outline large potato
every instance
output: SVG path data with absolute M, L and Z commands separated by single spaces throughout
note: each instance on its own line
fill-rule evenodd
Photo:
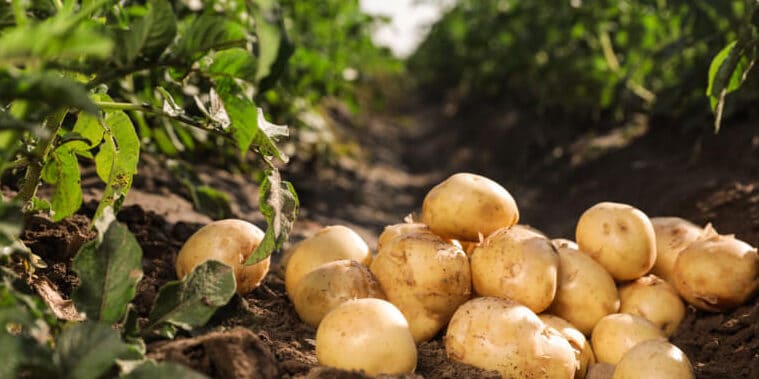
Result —
M 254 225 L 244 220 L 232 219 L 226 219 L 213 222 L 203 227 L 193 234 L 183 245 L 177 256 L 175 267 L 178 278 L 183 278 L 192 271 L 195 267 L 208 260 L 216 260 L 232 267 L 237 285 L 237 292 L 242 295 L 247 293 L 258 287 L 268 271 L 270 264 L 270 256 L 254 265 L 245 266 L 245 262 L 252 252 L 258 247 L 264 236 L 264 232 Z
M 569 342 L 554 329 L 545 325 L 530 309 L 511 300 L 491 297 L 481 297 L 469 301 L 458 309 L 451 320 L 444 339 L 446 351 L 450 359 L 485 369 L 498 371 L 504 378 L 538 378 L 567 379 L 574 378 L 578 365 L 574 352 Z
M 633 314 L 644 317 L 662 329 L 666 336 L 670 336 L 677 328 L 685 315 L 685 307 L 679 295 L 673 286 L 654 275 L 646 275 L 620 288 L 619 293 L 621 304 L 619 312 Z
M 481 296 L 492 296 L 512 299 L 528 307 L 536 313 L 543 312 L 551 303 L 556 295 L 559 266 L 559 257 L 550 241 L 543 236 L 525 228 L 512 227 L 500 229 L 487 237 L 474 251 L 471 257 L 472 280 L 475 292 Z
M 759 255 L 756 248 L 730 235 L 719 235 L 713 230 L 708 228 L 703 237 L 697 241 L 692 243 L 680 253 L 676 261 L 674 270 L 675 286 L 682 297 L 690 304 L 700 309 L 714 312 L 731 309 L 742 304 L 754 294 L 759 286 Z
M 407 319 L 416 343 L 428 340 L 447 324 L 451 316 L 458 306 L 468 300 L 471 295 L 471 274 L 467 255 L 459 248 L 446 242 L 439 237 L 428 233 L 420 233 L 397 237 L 381 247 L 370 268 L 380 284 L 388 300 L 398 307 Z
M 316 353 L 318 362 L 322 365 L 348 370 L 364 370 L 368 375 L 409 373 L 414 371 L 417 361 L 417 350 L 406 319 L 394 305 L 384 300 L 372 298 L 364 298 L 345 302 L 327 314 L 319 325 L 316 335 Z
M 344 225 L 326 226 L 314 235 L 301 242 L 294 247 L 286 266 L 285 273 L 285 284 L 287 293 L 291 300 L 297 284 L 306 274 L 325 263 L 345 259 L 354 260 L 365 265 L 370 265 L 372 255 L 366 243 L 356 232 Z
M 689 360 L 685 354 L 678 348 L 670 343 L 662 340 L 650 340 L 639 343 L 627 352 L 618 363 L 613 374 L 613 379 L 638 379 L 642 378 L 651 379 L 694 379 L 693 369 Z
M 597 261 L 618 281 L 632 280 L 645 275 L 653 266 L 656 260 L 656 240 L 653 227 L 647 216 L 641 211 L 629 205 L 609 202 L 602 202 L 586 210 L 579 219 L 576 229 L 576 240 L 580 250 L 588 254 Z
M 655 339 L 666 340 L 666 338 L 661 330 L 651 322 L 640 316 L 620 313 L 617 313 L 606 316 L 598 321 L 592 332 L 591 339 L 591 344 L 596 357 L 599 362 L 617 364 L 625 353 L 639 343 L 648 340 Z
M 677 217 L 655 217 L 651 219 L 656 237 L 657 257 L 651 273 L 661 278 L 674 285 L 674 267 L 678 254 L 691 243 L 697 240 L 703 232 L 703 229 L 688 221 Z
M 296 285 L 292 301 L 299 316 L 306 323 L 314 327 L 318 326 L 323 317 L 330 311 L 348 300 L 359 298 L 385 298 L 380 286 L 368 268 L 364 265 L 352 260 L 340 260 L 327 263 L 306 274 Z
M 618 311 L 620 304 L 617 288 L 612 277 L 601 265 L 586 254 L 571 248 L 563 247 L 558 249 L 560 264 L 557 292 L 553 303 L 550 308 L 550 312 L 568 321 L 584 334 L 589 336 L 595 324 L 603 317 Z
M 518 222 L 519 214 L 516 203 L 510 193 L 499 184 L 483 176 L 467 173 L 459 173 L 451 176 L 430 190 L 423 201 L 422 222 L 428 225 L 432 231 L 442 237 L 464 241 L 479 241 L 481 235 L 486 236 L 498 229 L 511 226 Z
M 560 332 L 563 337 L 569 342 L 573 349 L 578 363 L 578 367 L 575 375 L 575 379 L 584 379 L 590 366 L 595 363 L 595 356 L 592 350 L 590 343 L 580 331 L 569 322 L 557 316 L 548 314 L 540 314 L 539 317 L 544 324 L 553 328 Z
M 377 242 L 377 250 L 381 249 L 383 245 L 388 243 L 395 238 L 404 235 L 423 233 L 432 233 L 429 227 L 422 223 L 400 223 L 386 226 L 383 231 L 379 236 Z

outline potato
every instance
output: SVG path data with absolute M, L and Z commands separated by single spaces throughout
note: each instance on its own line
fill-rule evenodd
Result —
M 589 336 L 595 324 L 603 317 L 618 311 L 620 304 L 618 292 L 612 277 L 601 265 L 586 254 L 574 249 L 563 247 L 558 249 L 560 264 L 557 291 L 554 301 L 550 308 L 550 312 L 568 321 L 584 334 Z
M 385 298 L 380 286 L 370 271 L 368 267 L 352 260 L 339 260 L 322 265 L 305 275 L 296 285 L 293 296 L 293 302 L 296 311 L 302 320 L 313 327 L 317 327 L 324 316 L 330 311 L 348 300 L 359 298 Z
M 381 286 L 388 300 L 398 307 L 407 319 L 416 343 L 428 340 L 447 324 L 455 309 L 471 297 L 471 275 L 468 258 L 462 250 L 429 233 L 419 233 L 397 237 L 380 249 L 370 268 Z
M 591 344 L 596 357 L 599 362 L 617 364 L 624 354 L 633 347 L 639 343 L 647 340 L 656 339 L 666 340 L 666 338 L 661 330 L 651 322 L 640 316 L 621 313 L 616 313 L 606 316 L 598 321 L 592 332 L 591 339 Z
M 652 224 L 646 215 L 641 211 L 629 205 L 609 202 L 602 202 L 586 210 L 579 219 L 576 229 L 576 240 L 580 250 L 588 254 L 597 261 L 618 281 L 633 280 L 646 274 L 653 266 L 656 260 L 656 240 Z
M 481 297 L 469 301 L 461 306 L 455 313 L 448 327 L 444 340 L 447 354 L 450 359 L 485 369 L 498 371 L 504 378 L 574 378 L 578 366 L 573 349 L 567 340 L 554 329 L 545 325 L 530 309 L 511 300 L 492 297 Z
M 627 352 L 621 359 L 614 370 L 613 379 L 637 379 L 641 378 L 652 379 L 694 379 L 693 369 L 689 360 L 685 354 L 678 348 L 670 343 L 662 340 L 650 340 L 639 343 Z
M 345 259 L 354 260 L 367 266 L 371 263 L 372 256 L 367 244 L 356 232 L 344 225 L 326 226 L 314 235 L 301 242 L 293 248 L 285 270 L 285 285 L 288 296 L 292 300 L 296 285 L 306 274 L 325 263 Z
M 243 295 L 258 287 L 270 268 L 270 256 L 256 264 L 245 266 L 245 261 L 258 246 L 264 237 L 264 232 L 256 226 L 244 220 L 232 219 L 226 219 L 213 222 L 204 226 L 197 231 L 184 243 L 177 256 L 175 266 L 177 277 L 181 279 L 191 272 L 195 267 L 208 260 L 216 260 L 232 267 L 237 285 L 237 293 Z
M 611 364 L 602 362 L 591 365 L 585 378 L 586 379 L 612 379 L 613 373 L 616 366 Z
M 539 317 L 544 324 L 553 328 L 560 332 L 563 337 L 568 341 L 573 348 L 578 365 L 575 375 L 575 379 L 584 379 L 588 370 L 589 366 L 595 363 L 595 357 L 591 347 L 590 343 L 580 331 L 567 321 L 557 316 L 548 314 L 540 314 Z
M 512 226 L 518 222 L 519 214 L 516 203 L 510 193 L 499 184 L 483 176 L 467 173 L 459 173 L 451 176 L 430 190 L 423 202 L 422 215 L 421 219 L 424 224 L 428 225 L 433 232 L 441 237 L 463 241 L 480 241 L 480 235 L 486 236 L 498 229 Z
M 432 233 L 429 227 L 422 223 L 399 223 L 397 224 L 389 225 L 384 228 L 383 232 L 379 235 L 377 243 L 377 250 L 378 250 L 393 239 L 402 235 L 406 235 L 420 233 Z
M 674 285 L 674 267 L 678 254 L 691 243 L 698 239 L 704 230 L 688 221 L 677 217 L 655 217 L 650 219 L 654 228 L 656 238 L 657 254 L 656 262 L 651 270 L 651 273 L 668 282 Z
M 316 335 L 316 353 L 319 364 L 346 370 L 363 370 L 369 375 L 410 373 L 414 371 L 417 361 L 417 350 L 407 322 L 402 313 L 392 304 L 384 300 L 372 298 L 364 298 L 347 301 L 328 313 L 319 325 Z
M 676 261 L 674 271 L 675 285 L 679 293 L 688 303 L 702 310 L 717 312 L 734 308 L 746 302 L 759 289 L 759 255 L 756 248 L 730 235 L 719 235 L 712 228 L 707 228 L 704 235 L 697 241 L 692 243 L 680 253 Z
M 492 296 L 512 299 L 528 307 L 534 312 L 542 312 L 552 303 L 557 289 L 559 258 L 553 246 L 548 239 L 530 230 L 523 228 L 514 227 L 500 229 L 490 235 L 476 248 L 471 257 L 471 266 L 474 291 L 481 296 Z
M 685 315 L 685 307 L 680 297 L 674 287 L 662 279 L 654 275 L 647 275 L 620 288 L 619 293 L 621 305 L 619 312 L 632 314 L 644 317 L 659 327 L 667 337 L 672 335 L 679 325 Z
M 557 249 L 562 248 L 568 248 L 576 250 L 579 250 L 579 246 L 573 241 L 568 239 L 560 238 L 556 238 L 551 240 L 552 243 Z

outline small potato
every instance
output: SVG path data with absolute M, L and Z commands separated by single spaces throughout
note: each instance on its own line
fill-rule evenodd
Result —
M 550 308 L 550 312 L 567 320 L 585 335 L 589 335 L 597 322 L 606 315 L 617 312 L 620 306 L 619 295 L 613 279 L 605 269 L 588 255 L 577 250 L 565 247 L 558 249 L 560 264 L 557 292 L 553 303 Z
M 316 353 L 318 362 L 322 365 L 348 370 L 364 370 L 368 375 L 412 373 L 417 365 L 417 350 L 407 322 L 402 313 L 392 304 L 384 300 L 372 298 L 364 298 L 347 301 L 328 313 L 319 325 L 316 335 Z
M 451 176 L 430 190 L 423 201 L 422 216 L 421 220 L 436 234 L 444 238 L 455 239 L 462 241 L 480 241 L 480 235 L 485 236 L 500 228 L 512 226 L 518 222 L 519 214 L 516 203 L 510 193 L 499 184 L 483 176 L 467 173 L 459 173 Z
M 226 219 L 213 222 L 204 226 L 194 233 L 184 244 L 178 253 L 175 266 L 177 277 L 181 279 L 191 272 L 195 267 L 208 260 L 216 260 L 232 267 L 237 285 L 237 293 L 243 295 L 258 287 L 270 268 L 270 256 L 254 265 L 245 266 L 245 261 L 258 246 L 264 237 L 264 232 L 256 226 L 244 220 L 232 219 Z
M 448 327 L 444 340 L 447 354 L 450 359 L 485 369 L 498 371 L 504 378 L 543 378 L 570 379 L 575 377 L 578 364 L 575 357 L 575 353 L 568 341 L 555 329 L 547 326 L 528 308 L 511 300 L 492 297 L 481 297 L 469 301 L 461 306 L 455 313 Z
M 538 316 L 545 324 L 559 331 L 564 338 L 569 342 L 573 349 L 578 363 L 578 367 L 575 375 L 575 379 L 584 379 L 590 365 L 594 364 L 596 360 L 589 341 L 585 337 L 582 333 L 578 330 L 569 322 L 557 316 L 548 314 L 542 314 Z
M 654 275 L 646 275 L 620 288 L 619 293 L 621 304 L 619 312 L 632 314 L 644 317 L 659 327 L 667 337 L 672 335 L 679 325 L 685 315 L 685 307 L 679 295 L 673 286 Z
M 287 264 L 285 271 L 285 285 L 288 296 L 292 300 L 296 285 L 306 274 L 325 263 L 345 259 L 353 260 L 368 266 L 372 258 L 369 248 L 364 240 L 350 228 L 338 225 L 326 227 L 294 247 Z
M 293 302 L 296 311 L 302 320 L 313 327 L 317 327 L 327 313 L 341 304 L 349 300 L 359 298 L 385 298 L 380 286 L 370 271 L 368 267 L 352 260 L 339 260 L 322 265 L 305 275 L 296 286 L 293 297 Z
M 439 237 L 428 233 L 420 233 L 397 237 L 380 249 L 370 268 L 375 277 L 380 284 L 388 300 L 398 307 L 407 319 L 416 343 L 431 339 L 436 333 L 446 325 L 457 308 L 471 297 L 471 273 L 468 258 L 460 248 L 446 242 Z
M 556 293 L 559 267 L 559 258 L 553 246 L 548 239 L 530 230 L 523 228 L 514 227 L 500 229 L 490 235 L 476 248 L 471 257 L 472 280 L 475 292 L 481 296 L 492 296 L 512 299 L 526 306 L 537 313 L 546 309 L 552 302 Z
M 668 342 L 661 340 L 650 340 L 639 343 L 626 353 L 617 364 L 612 379 L 637 379 L 641 378 L 652 379 L 691 379 L 695 378 L 692 366 L 688 358 L 680 349 Z
M 556 238 L 551 240 L 552 243 L 557 249 L 562 248 L 571 248 L 569 249 L 579 250 L 579 246 L 573 241 L 568 239 L 560 238 Z
M 651 220 L 656 235 L 657 257 L 651 273 L 674 285 L 674 267 L 678 254 L 691 243 L 697 240 L 703 232 L 703 228 L 681 218 L 675 217 L 653 217 Z
M 616 313 L 606 316 L 598 321 L 592 332 L 591 339 L 592 347 L 598 361 L 613 364 L 617 364 L 621 358 L 626 352 L 639 343 L 648 340 L 655 339 L 666 340 L 666 338 L 660 329 L 655 325 L 641 316 L 620 313 Z
M 576 228 L 576 240 L 580 250 L 588 254 L 597 261 L 618 281 L 633 280 L 646 274 L 653 266 L 656 260 L 656 240 L 653 227 L 647 216 L 641 211 L 629 205 L 609 202 L 602 202 L 586 210 L 580 218 Z
M 746 302 L 759 289 L 759 255 L 756 248 L 729 235 L 719 235 L 712 229 L 708 228 L 704 235 L 697 241 L 692 243 L 680 253 L 676 261 L 674 270 L 675 286 L 682 297 L 690 304 L 700 309 L 715 312 L 722 311 L 734 308 Z

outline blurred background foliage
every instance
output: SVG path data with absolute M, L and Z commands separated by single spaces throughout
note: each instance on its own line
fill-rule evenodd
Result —
M 424 91 L 434 99 L 449 101 L 459 107 L 468 107 L 486 102 L 505 101 L 538 115 L 567 120 L 578 129 L 619 124 L 638 112 L 686 126 L 707 125 L 711 118 L 709 100 L 706 95 L 707 75 L 712 58 L 726 45 L 742 36 L 755 42 L 752 13 L 757 4 L 752 0 L 690 0 L 591 1 L 499 0 L 461 0 L 432 28 L 428 37 L 408 61 L 408 71 Z M 756 102 L 758 94 L 755 79 L 729 99 L 726 116 L 751 109 L 745 105 Z

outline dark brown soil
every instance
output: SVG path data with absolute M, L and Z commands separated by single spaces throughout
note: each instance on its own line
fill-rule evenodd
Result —
M 669 129 L 654 124 L 648 134 L 638 139 L 623 138 L 620 145 L 610 136 L 572 136 L 558 125 L 520 126 L 532 122 L 506 110 L 486 109 L 467 120 L 447 118 L 435 107 L 413 104 L 401 114 L 352 121 L 356 128 L 334 123 L 340 137 L 363 147 L 354 155 L 339 156 L 332 165 L 295 159 L 284 171 L 301 195 L 303 211 L 290 240 L 301 240 L 325 225 L 341 223 L 355 228 L 373 246 L 383 226 L 401 221 L 405 215 L 419 210 L 424 193 L 436 182 L 459 170 L 486 174 L 507 186 L 519 203 L 523 222 L 537 227 L 553 237 L 573 237 L 574 224 L 583 210 L 602 199 L 632 203 L 651 216 L 677 215 L 701 224 L 712 222 L 721 233 L 733 233 L 752 244 L 759 245 L 759 129 L 754 125 L 730 125 L 717 137 L 708 131 Z M 243 298 L 238 297 L 218 312 L 206 328 L 172 341 L 151 342 L 147 347 L 150 357 L 181 362 L 216 378 L 248 377 L 363 378 L 367 376 L 317 366 L 314 350 L 315 330 L 300 321 L 286 295 L 276 262 L 262 286 Z M 192 212 L 185 194 L 157 159 L 145 158 L 129 204 L 117 216 L 132 229 L 143 249 L 144 276 L 134 302 L 140 315 L 146 316 L 161 284 L 174 279 L 173 260 L 182 243 L 209 218 Z M 728 313 L 710 314 L 691 310 L 671 341 L 684 350 L 694 364 L 697 378 L 759 378 L 759 305 L 755 296 L 748 304 Z M 74 253 L 92 234 L 87 228 L 94 204 L 88 204 L 80 214 L 56 225 L 40 215 L 29 218 L 23 240 L 50 265 L 39 273 L 52 281 L 65 299 L 78 281 L 69 268 Z M 486 378 L 498 375 L 447 360 L 440 336 L 419 346 L 419 362 L 414 377 L 437 378 Z M 224 172 L 220 185 L 234 197 L 233 213 L 264 227 L 256 211 L 255 186 L 245 177 Z M 211 182 L 217 169 L 197 165 L 199 175 Z M 335 108 L 336 119 L 347 117 Z

